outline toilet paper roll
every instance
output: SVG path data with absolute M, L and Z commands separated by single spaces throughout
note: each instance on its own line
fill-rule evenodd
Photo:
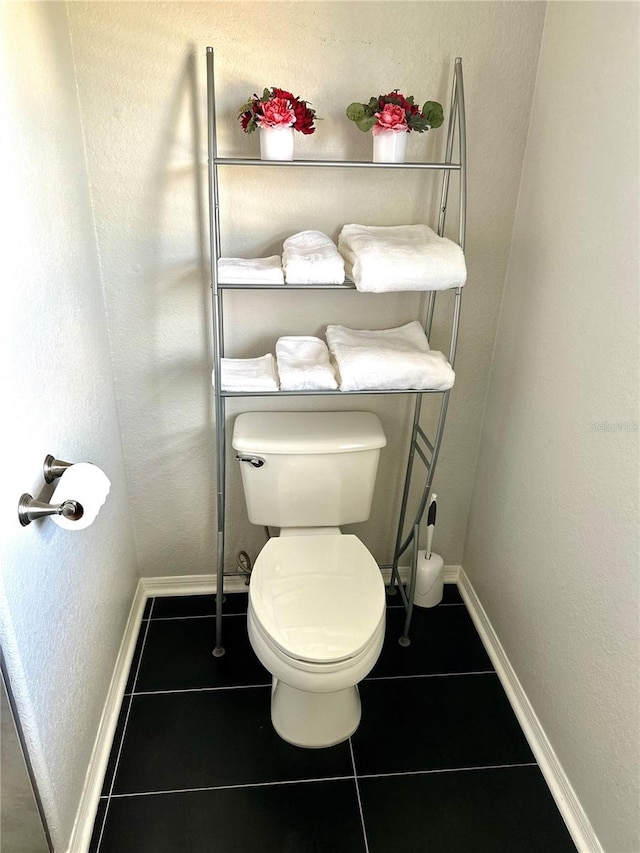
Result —
M 432 607 L 440 603 L 443 597 L 444 585 L 444 565 L 442 557 L 432 552 L 428 560 L 425 551 L 419 551 L 418 556 L 416 586 L 414 596 L 414 605 L 427 608 Z
M 66 469 L 60 478 L 50 500 L 50 504 L 60 504 L 67 500 L 73 500 L 79 502 L 82 506 L 84 511 L 82 517 L 75 521 L 59 515 L 52 516 L 53 522 L 63 529 L 70 530 L 79 530 L 84 529 L 93 523 L 105 501 L 111 486 L 111 482 L 103 471 L 97 466 L 90 463 L 77 463 Z

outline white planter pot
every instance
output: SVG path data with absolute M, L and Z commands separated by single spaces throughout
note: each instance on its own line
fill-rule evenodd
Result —
M 372 134 L 373 144 L 373 162 L 386 162 L 401 163 L 405 162 L 406 147 L 408 134 L 406 131 L 398 132 L 384 129 L 376 134 Z
M 294 131 L 293 127 L 259 127 L 260 141 L 260 155 L 262 160 L 277 160 L 281 161 L 294 159 Z

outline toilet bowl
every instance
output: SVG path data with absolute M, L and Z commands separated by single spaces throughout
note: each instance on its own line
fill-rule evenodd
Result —
M 356 730 L 361 716 L 357 684 L 372 670 L 382 647 L 385 624 L 385 590 L 378 564 L 358 537 L 340 532 L 341 525 L 364 521 L 369 518 L 380 451 L 387 441 L 378 418 L 369 412 L 249 412 L 236 417 L 232 443 L 241 464 L 242 483 L 250 522 L 280 529 L 280 536 L 269 539 L 255 561 L 250 580 L 248 619 L 249 638 L 256 655 L 273 677 L 271 712 L 273 726 L 284 740 L 303 747 L 329 747 L 348 738 Z
M 308 535 L 282 536 L 270 539 L 258 556 L 252 572 L 249 594 L 248 631 L 251 644 L 258 658 L 273 677 L 271 715 L 274 728 L 283 739 L 295 745 L 312 748 L 330 746 L 347 739 L 358 727 L 361 712 L 357 685 L 373 668 L 381 650 L 385 627 L 385 590 L 379 567 L 364 545 L 354 535 L 312 533 Z

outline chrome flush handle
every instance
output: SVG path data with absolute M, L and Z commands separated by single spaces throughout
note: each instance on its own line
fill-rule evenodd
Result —
M 242 462 L 247 462 L 251 464 L 255 468 L 260 468 L 265 465 L 265 460 L 257 456 L 244 456 L 236 455 L 237 459 Z

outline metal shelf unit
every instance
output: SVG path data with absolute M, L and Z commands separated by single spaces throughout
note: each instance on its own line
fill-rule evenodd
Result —
M 440 162 L 375 163 L 364 161 L 309 160 L 267 161 L 255 158 L 222 158 L 217 156 L 214 65 L 213 48 L 206 49 L 207 87 L 208 175 L 210 266 L 212 301 L 213 372 L 215 406 L 217 503 L 217 545 L 216 632 L 214 656 L 224 655 L 222 640 L 222 604 L 224 589 L 226 458 L 226 399 L 244 397 L 332 396 L 390 394 L 410 394 L 415 397 L 413 420 L 400 513 L 398 522 L 389 593 L 394 594 L 398 588 L 406 610 L 404 630 L 398 642 L 408 646 L 416 577 L 420 525 L 427 507 L 444 430 L 450 391 L 381 390 L 377 391 L 317 391 L 227 392 L 221 390 L 221 359 L 224 355 L 223 294 L 228 290 L 353 290 L 355 285 L 347 280 L 343 284 L 291 285 L 234 284 L 218 281 L 218 261 L 221 255 L 218 185 L 218 169 L 224 167 L 301 168 L 398 169 L 437 171 L 443 173 L 437 233 L 444 235 L 451 172 L 458 173 L 459 191 L 458 216 L 458 243 L 464 251 L 466 231 L 466 135 L 462 59 L 455 59 L 444 161 Z M 435 434 L 430 440 L 419 424 L 424 394 L 440 396 L 440 410 Z M 407 527 L 408 505 L 416 459 L 424 464 L 424 484 L 412 524 Z M 462 287 L 455 288 L 448 359 L 454 367 L 460 319 Z M 410 578 L 406 588 L 400 581 L 397 562 L 413 544 Z M 430 338 L 437 292 L 430 290 L 424 320 L 425 334 Z M 456 138 L 458 159 L 455 163 L 452 158 Z

